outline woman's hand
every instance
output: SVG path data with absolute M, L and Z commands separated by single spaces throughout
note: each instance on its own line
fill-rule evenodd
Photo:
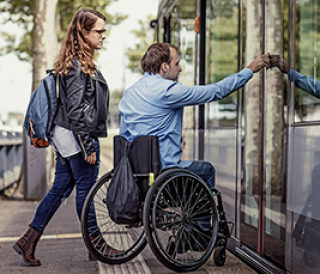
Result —
M 85 159 L 86 162 L 90 164 L 95 164 L 97 160 L 96 155 L 96 153 L 93 153 L 91 154 L 87 157 Z

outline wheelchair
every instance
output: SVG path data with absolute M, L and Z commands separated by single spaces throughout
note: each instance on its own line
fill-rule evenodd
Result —
M 129 143 L 123 136 L 114 136 L 114 166 L 116 167 L 123 155 L 127 153 L 127 146 L 131 146 L 128 156 L 131 163 L 135 181 L 140 188 L 141 196 L 140 218 L 133 224 L 129 225 L 118 224 L 112 221 L 109 216 L 106 201 L 108 186 L 113 176 L 113 170 L 103 175 L 92 188 L 86 198 L 82 213 L 81 225 L 82 233 L 86 247 L 97 260 L 109 264 L 119 264 L 127 262 L 138 256 L 148 243 L 152 252 L 165 267 L 178 272 L 186 272 L 195 270 L 203 265 L 214 251 L 213 259 L 217 266 L 223 266 L 226 259 L 226 247 L 231 230 L 227 221 L 223 207 L 221 194 L 216 188 L 210 189 L 200 177 L 190 171 L 180 168 L 172 168 L 165 170 L 161 170 L 161 166 L 158 140 L 157 136 L 139 136 Z

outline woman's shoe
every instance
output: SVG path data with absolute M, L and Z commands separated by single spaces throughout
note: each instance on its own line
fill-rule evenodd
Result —
M 41 265 L 41 261 L 35 258 L 35 254 L 36 246 L 42 234 L 37 232 L 30 226 L 26 233 L 13 245 L 13 249 L 20 255 L 22 255 L 24 262 L 30 266 L 39 266 Z

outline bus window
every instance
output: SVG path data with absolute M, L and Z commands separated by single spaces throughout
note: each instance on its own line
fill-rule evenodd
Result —
M 228 1 L 228 5 L 226 5 L 225 1 L 217 0 L 213 0 L 211 1 L 207 1 L 207 10 L 209 10 L 207 20 L 207 43 L 208 55 L 206 67 L 206 84 L 215 83 L 230 75 L 238 72 L 238 6 L 237 1 Z M 237 103 L 237 92 L 235 92 L 224 99 L 211 103 L 207 105 L 206 110 L 207 124 L 206 128 L 225 127 L 233 127 L 236 125 Z
M 303 86 L 295 89 L 295 122 L 301 122 L 320 121 L 320 99 L 312 95 L 314 91 L 317 95 L 320 95 L 320 36 L 320 5 L 319 1 L 296 1 L 296 16 L 297 20 L 296 27 L 296 52 L 295 69 L 304 76 L 309 76 L 308 88 Z

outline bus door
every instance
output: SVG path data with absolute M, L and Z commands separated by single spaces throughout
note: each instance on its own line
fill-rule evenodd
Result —
M 252 78 L 242 92 L 241 128 L 241 183 L 240 242 L 283 269 L 284 268 L 285 240 L 285 211 L 286 205 L 285 186 L 286 174 L 285 170 L 286 162 L 286 92 L 287 86 L 284 76 L 277 68 L 267 70 L 263 69 Z M 243 37 L 243 42 L 239 45 L 242 56 L 243 67 L 245 67 L 260 54 L 277 54 L 282 56 L 287 54 L 286 43 L 285 14 L 283 0 L 242 0 L 240 6 L 240 33 L 239 37 Z

